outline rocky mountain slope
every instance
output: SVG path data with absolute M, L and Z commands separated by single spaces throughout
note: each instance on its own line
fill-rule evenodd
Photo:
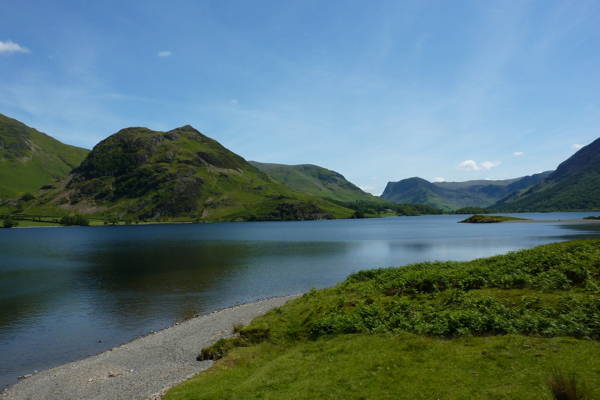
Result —
M 46 186 L 35 194 L 37 198 L 25 204 L 25 212 L 42 215 L 73 213 L 89 214 L 104 218 L 116 218 L 128 220 L 168 220 L 187 219 L 208 220 L 291 219 L 295 220 L 320 218 L 326 215 L 348 216 L 350 211 L 321 199 L 302 195 L 287 188 L 218 143 L 189 125 L 166 132 L 155 131 L 145 128 L 126 128 L 98 143 L 79 166 L 64 180 L 57 184 Z
M 569 158 L 558 166 L 556 170 L 542 181 L 527 189 L 515 192 L 500 200 L 494 208 L 504 211 L 539 212 L 560 211 L 595 210 L 600 209 L 600 138 L 582 148 Z

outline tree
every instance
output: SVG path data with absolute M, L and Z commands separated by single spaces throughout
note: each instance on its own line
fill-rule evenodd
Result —
M 360 219 L 365 218 L 365 214 L 362 211 L 358 210 L 353 214 L 352 218 Z
M 63 216 L 59 222 L 61 225 L 65 225 L 69 226 L 73 225 L 84 226 L 89 226 L 89 220 L 81 214 L 77 214 L 73 216 Z
M 27 202 L 35 199 L 35 197 L 34 195 L 30 193 L 26 193 L 19 199 L 25 202 Z

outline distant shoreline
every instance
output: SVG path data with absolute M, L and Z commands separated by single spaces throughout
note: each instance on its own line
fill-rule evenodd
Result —
M 599 224 L 600 220 L 575 219 L 551 220 L 536 220 L 529 219 L 525 220 L 514 220 L 504 221 L 500 223 L 578 223 Z

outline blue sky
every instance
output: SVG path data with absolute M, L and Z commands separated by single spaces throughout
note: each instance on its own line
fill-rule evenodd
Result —
M 54 1 L 4 0 L 0 6 L 0 113 L 19 120 L 66 143 L 88 148 L 122 128 L 136 125 L 162 131 L 189 124 L 248 160 L 289 164 L 311 163 L 335 170 L 373 194 L 381 194 L 387 182 L 417 176 L 430 180 L 507 179 L 553 169 L 582 146 L 600 137 L 600 3 L 592 1 L 254 1 Z

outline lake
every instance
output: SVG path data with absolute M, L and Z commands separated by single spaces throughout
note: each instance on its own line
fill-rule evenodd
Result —
M 354 220 L 194 224 L 8 229 L 0 230 L 0 384 L 14 384 L 18 376 L 46 369 L 95 354 L 195 315 L 263 298 L 291 294 L 334 285 L 352 272 L 364 269 L 403 265 L 428 260 L 469 260 L 560 241 L 587 238 L 600 238 L 600 224 L 534 223 L 480 224 L 457 224 L 466 217 L 448 215 Z M 519 217 L 550 220 L 579 219 L 596 213 L 511 214 Z

